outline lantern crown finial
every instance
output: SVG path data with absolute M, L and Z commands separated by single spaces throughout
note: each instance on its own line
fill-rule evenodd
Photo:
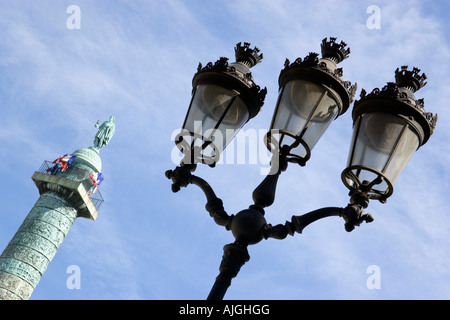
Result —
M 419 74 L 421 70 L 415 67 L 414 67 L 412 71 L 408 70 L 408 66 L 402 66 L 401 69 L 397 68 L 395 72 L 395 77 L 396 83 L 399 87 L 403 87 L 415 92 L 427 84 L 425 81 L 427 77 L 423 72 L 422 75 Z
M 346 59 L 349 55 L 351 51 L 350 52 L 350 48 L 346 48 L 347 44 L 343 41 L 339 43 L 336 42 L 337 38 L 335 37 L 330 37 L 330 40 L 327 40 L 327 38 L 324 38 L 321 45 L 322 55 L 323 58 L 328 58 L 334 61 L 336 64 L 341 62 Z
M 236 46 L 235 49 L 236 62 L 240 62 L 245 64 L 250 68 L 254 66 L 260 62 L 263 58 L 263 55 L 257 47 L 253 49 L 250 48 L 250 43 L 246 42 L 245 41 L 243 47 L 240 41 Z

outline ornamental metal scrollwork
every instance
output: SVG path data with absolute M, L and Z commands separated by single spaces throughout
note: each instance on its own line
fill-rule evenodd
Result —
M 212 62 L 208 62 L 204 68 L 200 61 L 197 68 L 197 72 L 194 76 L 194 79 L 199 73 L 206 72 L 220 72 L 227 73 L 233 76 L 249 86 L 251 91 L 257 95 L 259 103 L 262 105 L 264 103 L 265 97 L 267 93 L 267 88 L 262 89 L 254 83 L 252 77 L 251 73 L 243 73 L 237 70 L 234 66 L 230 66 L 228 63 L 229 58 L 222 57 L 213 64 Z
M 378 88 L 373 89 L 371 93 L 367 94 L 366 90 L 362 89 L 360 94 L 360 98 L 359 102 L 366 99 L 371 99 L 382 98 L 393 99 L 410 105 L 420 112 L 426 119 L 430 123 L 431 132 L 435 129 L 438 117 L 432 113 L 428 113 L 424 110 L 425 106 L 423 98 L 417 100 L 412 96 L 403 90 L 400 90 L 401 86 L 396 83 L 388 82 L 381 90 Z M 419 86 L 423 86 L 427 84 L 422 81 L 427 78 L 424 75 L 418 79 Z M 415 68 L 415 73 L 420 69 Z M 405 82 L 407 80 L 400 80 Z

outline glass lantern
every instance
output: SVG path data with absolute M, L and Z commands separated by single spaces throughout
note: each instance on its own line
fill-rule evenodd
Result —
M 245 124 L 258 113 L 263 103 L 267 90 L 259 88 L 254 82 L 250 72 L 250 68 L 261 61 L 262 57 L 257 48 L 249 49 L 249 43 L 244 43 L 243 47 L 239 42 L 235 49 L 236 53 L 236 62 L 228 64 L 227 58 L 221 58 L 215 64 L 209 63 L 204 67 L 200 64 L 198 70 L 193 80 L 193 90 L 191 102 L 181 132 L 177 137 L 175 143 L 184 156 L 183 163 L 188 164 L 204 163 L 213 166 L 219 160 L 220 155 L 228 144 Z
M 402 67 L 402 70 L 396 69 L 396 83 L 388 83 L 382 90 L 376 89 L 369 95 L 363 90 L 360 100 L 355 102 L 353 113 L 354 124 L 352 141 L 348 159 L 347 167 L 342 174 L 342 180 L 349 189 L 351 194 L 361 193 L 371 199 L 376 199 L 384 202 L 393 194 L 393 185 L 416 150 L 426 143 L 435 128 L 437 117 L 424 111 L 423 100 L 415 100 L 414 92 L 424 86 L 425 75 L 419 76 L 419 70 L 407 71 L 407 67 Z
M 324 39 L 322 43 L 322 59 L 318 60 L 318 54 L 312 52 L 304 59 L 298 59 L 291 65 L 288 60 L 280 74 L 279 83 L 280 89 L 277 103 L 270 129 L 266 137 L 266 144 L 269 150 L 276 155 L 278 153 L 286 157 L 287 161 L 297 163 L 303 166 L 310 159 L 312 149 L 332 122 L 346 111 L 353 98 L 356 87 L 342 80 L 342 69 L 338 69 L 336 64 L 348 57 L 350 51 L 344 42 L 336 43 L 336 37 L 330 40 Z

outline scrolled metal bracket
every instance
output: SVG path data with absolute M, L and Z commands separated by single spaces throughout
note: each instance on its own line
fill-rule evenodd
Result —
M 375 220 L 370 213 L 365 213 L 364 211 L 365 205 L 354 203 L 350 203 L 347 207 L 343 208 L 335 207 L 329 207 L 323 208 L 298 216 L 292 216 L 291 221 L 287 221 L 284 225 L 280 224 L 274 226 L 267 224 L 262 232 L 265 239 L 272 238 L 281 240 L 285 238 L 289 235 L 293 236 L 296 232 L 301 234 L 306 226 L 318 220 L 328 217 L 335 216 L 344 218 L 345 223 L 344 227 L 347 232 L 351 232 L 357 226 L 359 226 L 363 222 L 369 223 Z
M 254 204 L 247 209 L 241 211 L 235 215 L 229 215 L 225 212 L 222 200 L 217 197 L 209 184 L 201 178 L 192 174 L 196 168 L 195 164 L 182 164 L 173 170 L 168 170 L 165 174 L 168 179 L 172 180 L 172 191 L 177 192 L 191 184 L 197 185 L 203 192 L 207 198 L 206 209 L 217 224 L 224 227 L 232 232 L 235 242 L 225 246 L 223 258 L 219 270 L 220 272 L 207 299 L 212 300 L 222 300 L 233 278 L 239 273 L 241 268 L 250 258 L 247 247 L 268 238 L 283 239 L 289 235 L 293 236 L 296 232 L 301 234 L 306 226 L 320 219 L 332 216 L 342 217 L 345 222 L 345 229 L 348 233 L 363 222 L 369 223 L 374 220 L 372 215 L 364 212 L 364 209 L 368 207 L 369 200 L 367 193 L 357 192 L 351 196 L 350 203 L 345 208 L 333 207 L 322 208 L 299 216 L 293 216 L 291 221 L 273 226 L 267 223 L 264 214 L 264 208 L 271 206 L 275 199 L 276 188 L 278 180 L 280 174 L 287 169 L 287 162 L 283 153 L 276 164 L 272 163 L 274 170 L 260 184 L 253 192 Z
M 207 200 L 205 207 L 209 214 L 219 226 L 224 226 L 228 230 L 230 230 L 231 222 L 233 216 L 229 216 L 224 209 L 222 200 L 217 197 L 209 183 L 203 179 L 192 174 L 196 168 L 196 164 L 191 164 L 189 165 L 182 165 L 177 167 L 173 170 L 169 170 L 165 172 L 166 177 L 172 180 L 172 191 L 175 193 L 179 191 L 182 187 L 186 187 L 190 184 L 194 184 L 200 188 L 206 196 Z
M 351 232 L 357 226 L 361 226 L 359 225 L 363 222 L 370 223 L 374 221 L 374 217 L 369 213 L 365 213 L 364 210 L 363 206 L 358 204 L 349 204 L 344 210 L 342 216 L 344 218 L 345 222 L 345 229 L 347 232 Z

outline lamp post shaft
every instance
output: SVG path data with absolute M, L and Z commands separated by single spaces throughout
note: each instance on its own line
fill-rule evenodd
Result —
M 219 275 L 217 276 L 214 284 L 206 300 L 222 300 L 228 288 L 231 284 L 231 280 L 239 273 L 240 269 L 250 258 L 248 253 L 247 246 L 236 242 L 226 245 L 224 248 L 224 252 L 221 264 L 219 269 L 220 271 Z

